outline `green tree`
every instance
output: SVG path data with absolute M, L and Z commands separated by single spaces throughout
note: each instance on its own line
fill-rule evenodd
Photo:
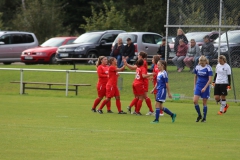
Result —
M 85 31 L 98 30 L 110 30 L 108 29 L 117 30 L 125 30 L 127 31 L 134 30 L 134 28 L 130 28 L 129 24 L 125 17 L 124 12 L 125 14 L 125 10 L 119 11 L 116 9 L 112 1 L 111 0 L 110 5 L 105 4 L 107 3 L 102 4 L 104 5 L 104 9 L 100 9 L 99 14 L 96 10 L 95 7 L 92 6 L 92 16 L 89 17 L 83 16 L 86 22 L 86 24 L 82 24 L 79 26 L 85 30 Z
M 57 3 L 57 1 L 55 0 L 50 1 L 46 0 L 28 0 L 30 1 L 25 1 L 25 6 L 20 7 L 18 13 L 13 21 L 13 29 L 16 30 L 29 31 L 35 33 L 40 43 L 41 43 L 47 39 L 60 34 L 62 31 L 62 27 L 61 8 L 61 4 Z

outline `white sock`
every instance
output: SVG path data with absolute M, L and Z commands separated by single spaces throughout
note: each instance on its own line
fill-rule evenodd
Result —
M 226 105 L 226 101 L 223 101 L 222 100 L 221 105 L 220 111 L 223 112 L 223 110 Z

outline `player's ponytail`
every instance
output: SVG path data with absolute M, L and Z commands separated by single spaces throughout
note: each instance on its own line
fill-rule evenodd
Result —
M 100 56 L 97 61 L 96 63 L 96 67 L 97 67 L 102 64 L 103 57 L 104 58 L 106 57 L 104 56 Z
M 160 62 L 163 66 L 163 68 L 167 73 L 167 64 L 165 60 L 160 60 Z

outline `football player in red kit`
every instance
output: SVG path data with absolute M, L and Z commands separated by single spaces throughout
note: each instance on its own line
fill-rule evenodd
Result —
M 96 112 L 96 108 L 97 106 L 106 95 L 106 85 L 108 81 L 108 69 L 109 69 L 107 57 L 103 56 L 100 56 L 98 59 L 97 63 L 96 63 L 98 78 L 97 86 L 98 98 L 96 98 L 93 105 L 91 110 L 94 112 Z M 110 105 L 111 101 L 110 101 L 106 104 L 107 106 L 107 112 L 109 113 L 113 113 L 110 108 L 111 104 Z
M 130 105 L 135 105 L 136 107 L 135 109 L 136 115 L 141 115 L 140 110 L 142 105 L 142 101 L 143 101 L 146 89 L 145 88 L 145 79 L 153 75 L 154 74 L 147 74 L 146 68 L 143 66 L 144 62 L 144 60 L 142 59 L 138 59 L 136 63 L 137 68 L 136 71 L 136 75 L 132 86 L 133 88 L 133 92 L 135 96 L 135 97 L 132 101 Z M 133 103 L 135 104 L 132 104 Z
M 144 78 L 144 87 L 145 91 L 144 98 L 149 109 L 149 112 L 145 115 L 154 115 L 154 113 L 151 102 L 150 98 L 147 96 L 148 88 L 149 81 L 148 78 Z M 143 61 L 143 66 L 146 70 L 146 73 L 144 74 L 147 74 L 147 69 L 148 67 L 146 59 L 147 58 L 147 54 L 145 52 L 141 51 L 140 53 L 139 51 L 138 58 L 138 59 L 142 59 Z M 128 108 L 127 106 L 128 111 L 131 112 L 131 107 L 135 104 L 138 99 L 139 98 L 135 98 L 129 106 Z M 135 65 L 131 65 L 126 63 L 126 65 L 129 69 L 134 70 L 138 69 L 137 68 L 137 66 Z M 135 112 L 132 113 L 135 114 Z
M 123 71 L 125 69 L 125 65 L 121 68 L 117 68 L 117 62 L 116 58 L 112 57 L 109 61 L 110 64 L 108 72 L 108 81 L 106 85 L 106 98 L 101 104 L 98 110 L 96 111 L 101 114 L 102 114 L 102 108 L 103 108 L 105 104 L 109 103 L 112 97 L 115 97 L 116 101 L 116 105 L 118 110 L 118 114 L 126 114 L 126 112 L 123 112 L 121 108 L 120 95 L 117 85 L 118 77 L 119 76 L 118 71 Z

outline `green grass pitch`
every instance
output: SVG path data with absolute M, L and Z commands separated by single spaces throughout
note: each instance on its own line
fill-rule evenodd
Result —
M 104 114 L 90 112 L 93 101 L 96 96 L 95 86 L 96 80 L 92 74 L 85 74 L 82 77 L 77 74 L 70 74 L 71 82 L 90 83 L 93 87 L 79 88 L 79 94 L 77 97 L 71 92 L 67 98 L 64 92 L 56 91 L 41 91 L 29 90 L 26 95 L 19 95 L 19 85 L 8 83 L 13 80 L 19 80 L 19 71 L 0 71 L 1 76 L 0 99 L 0 159 L 6 160 L 25 159 L 23 160 L 42 159 L 49 159 L 53 160 L 66 159 L 97 159 L 101 160 L 112 159 L 177 159 L 190 160 L 207 159 L 211 160 L 216 159 L 240 159 L 240 124 L 239 119 L 240 107 L 239 103 L 230 102 L 230 107 L 226 114 L 220 116 L 216 114 L 220 107 L 213 101 L 209 101 L 208 108 L 207 123 L 195 122 L 197 115 L 191 100 L 184 100 L 174 101 L 168 99 L 164 105 L 177 115 L 176 122 L 172 124 L 170 116 L 166 115 L 160 118 L 160 123 L 156 124 L 149 124 L 155 117 L 146 115 L 138 116 L 129 114 L 123 115 L 117 114 L 117 110 L 114 99 L 112 99 L 112 106 L 113 114 L 106 113 L 106 108 L 103 109 Z M 33 72 L 25 72 L 23 77 L 27 80 L 38 81 L 64 82 L 66 75 L 59 73 L 51 73 Z M 133 75 L 124 76 L 124 87 L 121 93 L 121 101 L 123 110 L 125 111 L 132 98 L 131 86 Z M 24 66 L 24 67 L 35 68 L 45 68 L 49 65 Z M 143 102 L 142 111 L 143 115 L 148 112 L 145 102 Z M 175 85 L 173 79 L 170 83 L 171 90 L 175 91 Z M 55 68 L 63 69 L 72 66 L 49 66 Z M 192 90 L 192 86 L 188 87 L 189 92 L 183 93 L 191 96 Z M 93 69 L 94 67 L 85 66 L 84 69 Z M 194 78 L 190 74 L 191 83 Z M 20 67 L 12 65 L 8 67 Z M 173 73 L 177 78 L 177 73 Z M 149 95 L 153 101 L 153 96 Z

